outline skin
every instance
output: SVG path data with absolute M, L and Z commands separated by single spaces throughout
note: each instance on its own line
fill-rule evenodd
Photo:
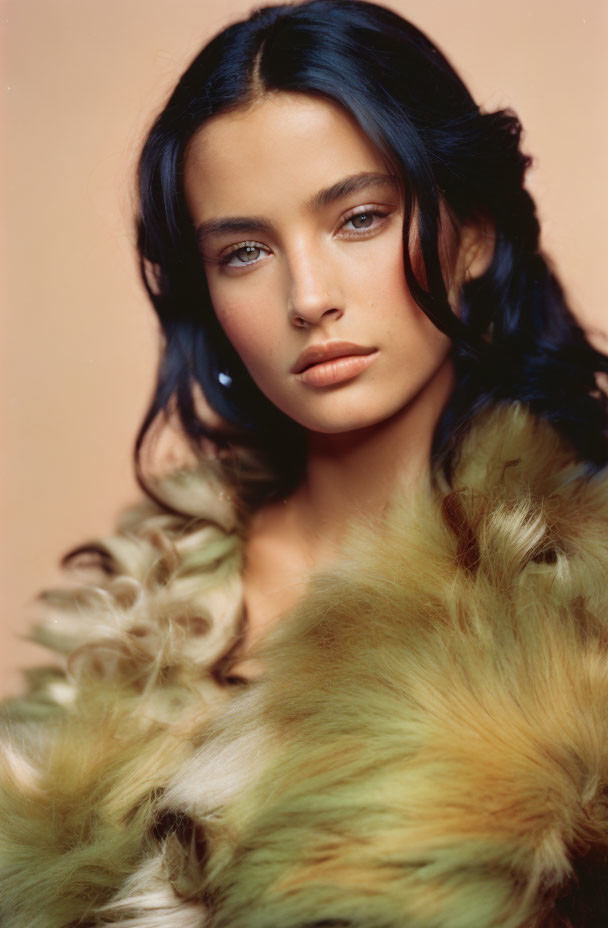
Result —
M 354 514 L 379 519 L 396 484 L 411 486 L 428 477 L 433 429 L 454 385 L 448 338 L 435 328 L 410 295 L 403 272 L 403 197 L 381 155 L 351 117 L 337 105 L 305 94 L 267 93 L 249 107 L 209 119 L 190 142 L 185 165 L 185 191 L 194 226 L 201 231 L 200 246 L 212 302 L 220 323 L 257 385 L 274 404 L 308 430 L 306 479 L 288 499 L 257 512 L 252 525 L 245 576 L 251 643 L 300 597 L 310 572 L 339 556 L 340 542 Z M 291 369 L 303 348 L 339 339 L 377 350 L 372 364 L 352 379 L 320 389 L 304 382 Z M 449 293 L 455 308 L 463 275 L 481 273 L 492 256 L 486 239 L 474 225 L 458 231 L 444 213 L 440 249 Z M 340 180 L 374 174 L 376 181 L 340 197 L 313 207 L 313 198 Z M 264 224 L 249 222 L 237 231 L 209 229 L 209 223 L 237 217 L 264 217 Z

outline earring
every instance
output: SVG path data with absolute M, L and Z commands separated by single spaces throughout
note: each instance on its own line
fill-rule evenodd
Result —
M 232 385 L 232 377 L 227 373 L 221 370 L 218 374 L 218 379 L 220 383 L 223 387 L 228 388 Z

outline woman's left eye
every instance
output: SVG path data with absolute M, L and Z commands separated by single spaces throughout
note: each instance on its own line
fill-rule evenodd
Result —
M 360 231 L 364 232 L 368 230 L 375 229 L 388 214 L 386 212 L 369 208 L 348 216 L 344 221 L 342 227 L 349 231 Z M 346 228 L 349 222 L 352 225 L 350 229 Z

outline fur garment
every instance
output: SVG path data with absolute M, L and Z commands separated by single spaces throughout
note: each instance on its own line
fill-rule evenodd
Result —
M 303 600 L 261 644 L 258 655 L 264 674 L 250 685 L 231 684 L 225 668 L 242 626 L 241 570 L 247 522 L 211 474 L 175 476 L 172 486 L 193 512 L 192 518 L 173 516 L 149 504 L 127 514 L 114 539 L 82 548 L 78 569 L 101 568 L 104 574 L 72 590 L 47 594 L 47 611 L 36 637 L 64 656 L 62 667 L 32 674 L 30 694 L 5 706 L 0 773 L 0 923 L 7 928 L 322 928 L 597 928 L 608 923 L 608 474 L 589 476 L 557 433 L 519 405 L 503 405 L 480 416 L 465 440 L 451 480 L 414 494 L 395 492 L 382 526 L 357 518 L 339 564 L 313 576 Z

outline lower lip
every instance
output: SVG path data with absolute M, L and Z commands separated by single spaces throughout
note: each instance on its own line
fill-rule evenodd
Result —
M 329 386 L 352 379 L 372 364 L 379 352 L 375 351 L 369 355 L 346 356 L 337 358 L 313 365 L 297 375 L 300 381 L 310 386 L 319 387 Z

